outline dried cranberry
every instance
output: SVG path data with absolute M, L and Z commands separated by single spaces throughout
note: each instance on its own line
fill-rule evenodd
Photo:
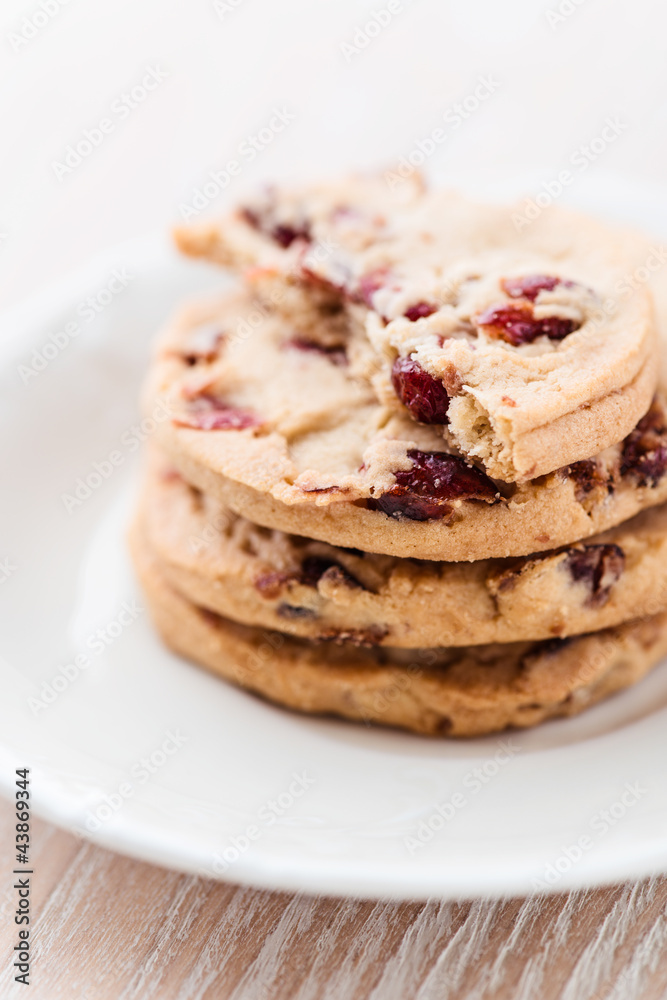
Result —
M 620 577 L 625 567 L 625 556 L 623 551 L 619 546 L 611 544 L 604 545 L 587 545 L 580 549 L 572 549 L 568 551 L 567 558 L 568 569 L 574 580 L 584 582 L 590 590 L 589 604 L 600 606 L 606 602 L 611 588 Z
M 431 315 L 437 311 L 438 307 L 430 303 L 424 301 L 420 301 L 406 310 L 404 315 L 409 321 L 413 322 L 421 318 L 425 318 Z
M 272 208 L 268 208 L 263 211 L 258 211 L 245 207 L 240 210 L 241 216 L 250 226 L 267 235 L 280 245 L 283 249 L 287 249 L 295 240 L 300 239 L 307 241 L 311 240 L 310 226 L 305 220 L 298 225 L 274 221 Z
M 613 491 L 613 478 L 606 473 L 595 459 L 587 459 L 573 464 L 565 469 L 566 474 L 575 482 L 575 497 L 578 502 L 583 502 L 591 493 L 604 491 L 606 493 Z
M 239 214 L 244 221 L 253 228 L 260 230 L 261 228 L 261 223 L 259 214 L 254 210 L 248 207 L 241 207 Z
M 202 430 L 237 430 L 259 425 L 260 421 L 252 411 L 228 406 L 221 400 L 209 395 L 199 395 L 190 402 L 187 411 L 173 418 L 173 423 L 177 426 L 187 427 Z
M 254 581 L 254 586 L 259 592 L 263 596 L 269 599 L 278 597 L 284 588 L 287 582 L 293 579 L 293 575 L 289 573 L 280 571 L 274 571 L 262 574 Z
M 389 491 L 377 498 L 371 498 L 366 502 L 369 509 L 381 511 L 390 516 L 402 516 L 419 521 L 445 518 L 452 510 L 449 500 L 494 500 L 497 495 L 496 487 L 490 479 L 478 470 L 467 465 L 460 457 L 438 452 L 429 453 L 411 449 L 407 455 L 413 462 L 412 469 L 395 472 L 396 483 Z
M 295 240 L 300 239 L 308 241 L 310 238 L 309 226 L 305 225 L 299 228 L 284 224 L 278 224 L 270 230 L 270 236 L 284 249 L 288 248 Z
M 575 491 L 578 496 L 585 496 L 594 490 L 600 482 L 600 472 L 598 464 L 594 459 L 590 459 L 577 462 L 566 468 L 565 473 L 575 481 L 576 487 Z
M 296 337 L 289 340 L 284 343 L 285 347 L 307 352 L 316 353 L 323 355 L 334 364 L 339 366 L 343 366 L 347 364 L 347 356 L 345 347 L 341 345 L 329 346 L 306 338 Z
M 303 560 L 298 579 L 301 583 L 314 588 L 325 575 L 331 582 L 340 583 L 354 587 L 364 587 L 342 564 L 334 560 L 316 556 L 308 556 Z
M 320 579 L 329 568 L 338 564 L 333 560 L 322 557 L 314 556 L 308 556 L 303 560 L 299 577 L 300 582 L 308 586 L 315 587 Z
M 489 335 L 506 341 L 514 346 L 532 342 L 538 337 L 543 335 L 553 340 L 562 340 L 576 328 L 575 322 L 571 319 L 555 316 L 535 318 L 532 307 L 527 305 L 503 305 L 490 308 L 476 318 L 477 325 L 485 329 Z
M 638 486 L 648 486 L 655 487 L 667 472 L 667 422 L 664 411 L 660 404 L 655 399 L 650 409 L 624 441 L 621 458 L 621 475 L 631 475 L 636 481 Z
M 369 272 L 361 277 L 356 287 L 349 293 L 352 301 L 363 303 L 370 308 L 373 308 L 373 296 L 378 290 L 386 285 L 389 271 L 385 268 L 378 268 Z
M 413 418 L 422 424 L 443 424 L 447 422 L 447 414 L 449 403 L 449 396 L 442 382 L 432 376 L 417 362 L 408 357 L 398 357 L 392 368 L 392 384 L 398 397 L 408 410 Z
M 534 302 L 541 291 L 551 291 L 561 283 L 570 286 L 571 282 L 563 282 L 557 277 L 536 274 L 515 278 L 503 279 L 500 284 L 504 292 L 512 298 L 522 298 Z
M 316 291 L 323 294 L 333 303 L 337 303 L 340 310 L 340 296 L 344 291 L 350 276 L 348 269 L 334 261 L 330 262 L 327 276 L 318 273 L 311 264 L 316 263 L 309 260 L 307 254 L 297 265 L 298 273 L 301 279 L 312 287 Z

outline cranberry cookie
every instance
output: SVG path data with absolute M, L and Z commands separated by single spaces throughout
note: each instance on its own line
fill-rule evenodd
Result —
M 655 326 L 651 298 L 646 286 L 631 279 L 633 270 L 647 258 L 646 240 L 561 208 L 549 208 L 529 225 L 516 227 L 513 208 L 475 204 L 450 193 L 427 193 L 414 184 L 399 188 L 400 198 L 378 177 L 295 191 L 270 190 L 219 222 L 177 231 L 177 242 L 185 252 L 212 259 L 246 272 L 246 279 L 264 299 L 277 304 L 301 337 L 320 327 L 332 336 L 363 332 L 376 351 L 375 388 L 389 407 L 428 427 L 495 479 L 513 483 L 535 478 L 588 457 L 621 440 L 646 412 L 656 387 Z
M 234 683 L 279 704 L 308 714 L 332 714 L 358 721 L 404 728 L 417 733 L 440 736 L 478 736 L 510 727 L 530 727 L 552 717 L 575 715 L 600 700 L 639 681 L 667 651 L 667 614 L 663 614 L 574 639 L 433 650 L 367 649 L 331 644 L 317 645 L 281 634 L 234 623 L 190 603 L 166 582 L 141 532 L 135 528 L 131 539 L 134 559 L 156 627 L 169 647 Z
M 368 554 L 257 526 L 189 485 L 160 456 L 153 456 L 140 509 L 140 525 L 166 580 L 190 601 L 232 620 L 315 640 L 414 648 L 514 642 L 582 634 L 667 610 L 667 504 L 645 512 L 627 523 L 589 541 L 527 558 L 466 563 L 440 563 Z
M 592 457 L 520 485 L 494 480 L 455 453 L 436 427 L 414 421 L 405 407 L 397 410 L 379 398 L 367 374 L 371 349 L 365 337 L 351 337 L 345 345 L 296 335 L 280 316 L 264 313 L 243 293 L 232 293 L 217 301 L 188 308 L 180 314 L 160 342 L 144 396 L 147 413 L 171 413 L 171 418 L 157 421 L 157 441 L 186 480 L 256 523 L 363 551 L 426 559 L 456 561 L 527 555 L 565 545 L 600 532 L 667 498 L 667 412 L 662 394 L 625 440 Z

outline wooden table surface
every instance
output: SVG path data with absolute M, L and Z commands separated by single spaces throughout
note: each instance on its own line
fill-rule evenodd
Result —
M 31 941 L 34 949 L 29 992 L 13 981 L 12 949 L 17 940 L 13 919 L 17 893 L 12 887 L 14 817 L 6 803 L 0 802 L 0 855 L 4 877 L 0 903 L 0 1000 L 26 996 L 33 1000 L 281 1000 L 438 1000 L 504 998 L 511 1000 L 626 1000 L 667 998 L 667 877 L 569 895 L 499 901 L 391 903 L 315 897 L 257 890 L 208 881 L 136 862 L 83 842 L 44 822 L 32 820 L 33 914 Z

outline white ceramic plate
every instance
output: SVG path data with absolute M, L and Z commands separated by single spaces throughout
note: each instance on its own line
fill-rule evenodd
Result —
M 215 271 L 175 260 L 159 241 L 124 246 L 4 319 L 0 406 L 2 415 L 0 555 L 10 566 L 0 571 L 0 780 L 3 793 L 12 795 L 15 767 L 31 766 L 34 811 L 62 826 L 89 831 L 95 841 L 121 852 L 186 871 L 206 871 L 238 882 L 319 892 L 402 897 L 484 895 L 589 885 L 667 869 L 667 794 L 663 756 L 667 723 L 667 667 L 658 668 L 643 684 L 574 720 L 553 722 L 531 732 L 467 742 L 432 741 L 398 733 L 290 714 L 231 687 L 163 650 L 151 628 L 127 560 L 123 536 L 138 474 L 136 398 L 153 332 L 179 298 L 220 283 Z M 667 234 L 666 200 L 659 218 L 654 198 L 625 195 L 622 212 Z M 78 317 L 80 334 L 43 351 L 50 338 Z M 103 294 L 114 268 L 125 268 L 132 278 L 113 295 Z M 62 498 L 88 479 L 89 494 L 74 506 Z M 89 321 L 85 301 L 91 294 L 103 309 Z M 71 664 L 84 650 L 90 664 L 81 670 Z M 35 375 L 24 369 L 41 364 L 33 348 L 49 363 Z

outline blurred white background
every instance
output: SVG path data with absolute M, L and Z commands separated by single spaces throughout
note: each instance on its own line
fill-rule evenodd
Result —
M 235 159 L 241 167 L 224 190 L 208 199 L 208 211 L 216 211 L 260 179 L 322 175 L 344 168 L 383 168 L 409 153 L 436 128 L 445 135 L 425 168 L 439 182 L 494 185 L 531 196 L 566 167 L 575 177 L 566 197 L 576 199 L 576 183 L 620 176 L 659 198 L 667 171 L 667 58 L 667 7 L 655 0 L 360 0 L 3 0 L 0 15 L 1 69 L 0 306 L 13 305 L 108 245 L 148 232 L 167 231 L 214 172 Z M 609 118 L 621 125 L 599 153 L 578 153 L 601 135 Z M 105 118 L 108 131 L 91 134 L 102 141 L 77 163 L 68 146 L 86 150 L 86 131 L 96 130 Z M 281 132 L 265 133 L 277 109 L 289 120 Z M 492 93 L 482 101 L 473 97 L 481 79 L 493 80 Z M 259 148 L 249 154 L 248 137 L 259 134 Z M 152 90 L 135 90 L 149 73 Z M 455 108 L 464 101 L 465 119 Z

